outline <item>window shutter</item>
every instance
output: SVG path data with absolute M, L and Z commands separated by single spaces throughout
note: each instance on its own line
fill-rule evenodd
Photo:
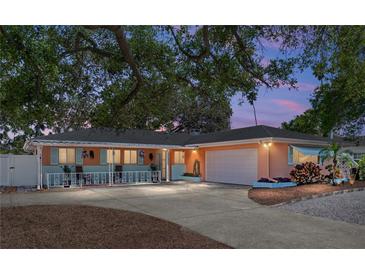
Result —
M 137 152 L 138 156 L 137 154 L 138 160 L 138 165 L 143 165 L 144 163 L 144 151 L 142 150 L 138 150 Z
M 76 160 L 76 164 L 78 165 L 82 165 L 83 163 L 82 152 L 83 154 L 83 148 L 76 148 L 76 157 L 75 155 Z
M 54 147 L 51 147 L 51 165 L 57 165 L 59 162 L 59 153 L 58 148 Z
M 105 149 L 101 149 L 100 152 L 100 164 L 102 165 L 106 165 L 107 163 L 107 150 Z
M 293 148 L 292 146 L 288 146 L 288 165 L 293 165 Z

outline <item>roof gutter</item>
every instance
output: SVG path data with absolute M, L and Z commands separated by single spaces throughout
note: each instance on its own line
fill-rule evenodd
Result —
M 26 151 L 31 152 L 33 146 L 37 145 L 50 146 L 66 146 L 75 147 L 79 146 L 88 147 L 95 147 L 95 146 L 108 148 L 113 147 L 145 148 L 170 149 L 195 149 L 198 147 L 205 147 L 224 146 L 245 144 L 249 144 L 267 142 L 285 143 L 296 144 L 319 145 L 328 145 L 328 142 L 324 141 L 310 140 L 301 139 L 283 138 L 278 138 L 267 137 L 263 138 L 255 138 L 243 140 L 237 140 L 220 142 L 202 143 L 182 145 L 174 145 L 152 144 L 123 143 L 95 142 L 69 141 L 54 140 L 50 141 L 46 140 L 34 140 L 26 141 L 23 148 Z
M 265 137 L 267 138 L 255 138 L 243 140 L 238 140 L 219 142 L 204 143 L 190 144 L 185 146 L 188 147 L 205 147 L 222 146 L 235 145 L 244 144 L 248 144 L 266 142 L 287 143 L 294 144 L 298 144 L 319 145 L 328 145 L 328 142 L 324 141 L 308 140 L 303 139 L 281 138 Z
M 40 144 L 38 145 L 49 146 L 66 146 L 75 147 L 79 146 L 88 147 L 96 147 L 94 146 L 109 148 L 114 147 L 143 148 L 153 148 L 164 149 L 162 148 L 171 149 L 178 149 L 187 148 L 187 147 L 180 145 L 171 145 L 153 144 L 149 144 L 127 143 L 123 143 L 101 142 L 93 142 L 71 141 L 66 141 L 54 140 L 50 141 L 42 140 L 35 140 L 29 142 L 28 146 L 35 145 Z M 189 149 L 194 149 L 194 147 L 189 147 Z

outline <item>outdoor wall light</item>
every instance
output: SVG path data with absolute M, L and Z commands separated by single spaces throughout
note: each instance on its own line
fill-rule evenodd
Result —
M 262 143 L 265 148 L 268 148 L 272 146 L 272 143 L 271 142 L 265 143 L 267 142 L 264 142 Z
M 195 149 L 191 152 L 196 153 L 198 151 Z

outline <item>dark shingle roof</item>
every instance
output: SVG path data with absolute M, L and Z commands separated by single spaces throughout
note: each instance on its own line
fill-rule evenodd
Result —
M 327 142 L 329 140 L 322 137 L 299 133 L 282 129 L 260 125 L 261 126 L 256 126 L 223 131 L 198 135 L 191 135 L 184 133 L 166 133 L 147 130 L 131 129 L 122 130 L 102 128 L 93 128 L 74 131 L 38 137 L 33 140 L 35 141 L 66 141 L 89 142 L 129 143 L 138 144 L 172 145 L 181 145 L 198 144 L 220 142 L 261 138 L 285 138 Z
M 67 132 L 58 134 L 54 134 L 45 136 L 41 136 L 34 139 L 36 141 L 66 141 L 89 142 L 95 142 L 122 143 L 145 144 L 168 145 L 180 145 L 185 143 L 187 139 L 191 137 L 190 135 L 186 134 L 172 134 L 161 132 L 147 130 L 135 129 L 122 129 L 98 128 L 88 128 L 90 129 L 85 129 Z
M 322 141 L 326 142 L 328 140 L 322 137 L 300 133 L 278 128 L 268 126 L 260 125 L 257 126 L 228 130 L 212 133 L 199 135 L 192 138 L 188 140 L 187 144 L 195 144 L 206 143 L 219 142 L 230 141 L 251 139 L 258 138 L 281 138 L 298 139 L 316 141 Z

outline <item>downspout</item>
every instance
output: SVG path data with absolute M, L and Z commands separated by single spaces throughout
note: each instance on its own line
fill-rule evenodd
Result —
M 268 178 L 270 178 L 270 146 L 267 146 L 267 170 Z
M 170 151 L 168 148 L 166 151 L 166 182 L 170 182 L 170 163 L 169 165 L 170 159 Z
M 37 161 L 38 177 L 37 188 L 39 191 L 42 187 L 43 176 L 42 171 L 42 146 L 38 145 L 37 145 L 36 150 L 37 157 Z

